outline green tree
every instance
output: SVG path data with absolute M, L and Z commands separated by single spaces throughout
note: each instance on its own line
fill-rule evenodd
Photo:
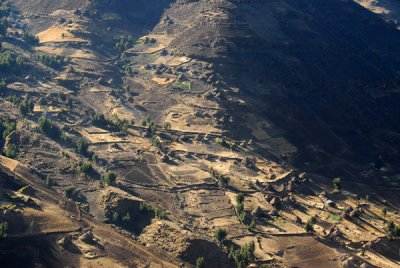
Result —
M 342 189 L 342 185 L 341 178 L 337 178 L 339 177 L 333 179 L 333 184 L 336 190 L 340 191 Z
M 91 163 L 84 161 L 86 162 L 80 162 L 78 166 L 78 172 L 85 174 L 88 174 L 93 171 L 93 167 L 92 167 Z
M 221 243 L 225 240 L 227 235 L 227 231 L 225 229 L 217 228 L 214 233 L 214 238 L 220 243 Z
M 196 266 L 194 267 L 199 268 L 204 268 L 204 257 L 200 257 L 196 259 Z
M 385 216 L 386 216 L 387 212 L 387 208 L 385 207 L 381 209 L 382 214 Z
M 60 129 L 49 120 L 47 119 L 45 114 L 43 114 L 38 120 L 38 126 L 41 131 L 51 138 L 56 139 L 58 139 L 59 138 L 61 133 Z
M 6 221 L 2 222 L 0 224 L 0 238 L 3 238 L 7 237 L 8 226 L 8 222 Z
M 72 197 L 72 196 L 75 191 L 76 187 L 71 185 L 69 186 L 64 187 L 64 191 L 66 196 L 68 197 Z
M 116 173 L 112 172 L 108 172 L 107 174 L 103 176 L 103 181 L 108 185 L 114 185 L 116 181 L 117 176 Z
M 79 139 L 76 150 L 76 152 L 84 156 L 86 156 L 90 153 L 88 151 L 89 145 L 86 140 L 81 138 L 82 139 Z
M 49 187 L 49 188 L 53 186 L 54 183 L 52 178 L 50 176 L 49 174 L 46 178 L 45 184 L 46 182 L 47 187 Z

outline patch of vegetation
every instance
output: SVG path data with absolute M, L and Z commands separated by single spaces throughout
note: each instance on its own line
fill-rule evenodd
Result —
M 340 222 L 340 218 L 341 219 L 339 215 L 334 214 L 330 214 L 330 217 L 333 221 Z
M 7 236 L 8 226 L 8 222 L 6 221 L 4 221 L 0 223 L 0 238 L 6 238 Z
M 12 68 L 10 68 L 14 65 L 15 61 L 14 57 L 10 51 L 4 51 L 0 52 L 0 71 L 3 72 L 7 72 L 11 71 Z
M 238 248 L 236 248 L 232 245 L 230 248 L 228 256 L 229 259 L 234 261 L 237 267 L 240 268 L 245 268 L 254 258 L 255 245 L 253 241 L 251 242 L 243 245 Z
M 25 116 L 29 113 L 32 113 L 34 109 L 34 103 L 33 99 L 29 98 L 29 99 L 21 101 L 19 104 L 19 110 L 21 114 Z
M 304 227 L 305 231 L 310 233 L 314 231 L 314 227 L 313 226 L 316 222 L 316 218 L 317 217 L 313 216 L 305 223 Z
M 149 122 L 147 130 L 151 135 L 155 135 L 157 130 L 157 126 L 158 127 L 156 123 L 154 122 Z
M 61 134 L 61 132 L 59 128 L 49 120 L 46 118 L 46 114 L 45 113 L 39 118 L 38 123 L 38 128 L 45 134 L 49 137 L 53 139 L 59 139 Z
M 210 174 L 216 181 L 220 187 L 224 187 L 228 186 L 228 185 L 230 178 L 227 176 L 222 174 L 218 174 L 218 172 L 211 168 L 210 167 L 209 173 L 210 171 Z
M 385 217 L 387 213 L 387 208 L 385 207 L 384 206 L 381 210 L 382 213 Z
M 108 185 L 115 185 L 115 184 L 117 177 L 116 173 L 112 172 L 108 172 L 107 174 L 102 176 L 102 180 Z
M 162 144 L 159 138 L 157 137 L 153 137 L 152 142 L 151 142 L 153 146 L 158 147 L 156 148 L 162 149 Z
M 219 243 L 223 243 L 227 236 L 227 231 L 225 229 L 217 228 L 214 233 L 214 237 L 218 242 Z
M 62 140 L 64 143 L 68 143 L 70 140 L 70 138 L 66 132 L 62 131 L 60 135 L 61 142 Z
M 159 219 L 164 219 L 165 217 L 165 212 L 158 208 L 154 208 L 150 205 L 145 203 L 141 203 L 140 206 L 140 212 L 143 213 L 153 213 L 154 217 L 158 218 Z
M 30 194 L 34 191 L 32 191 L 33 189 L 28 185 L 27 185 L 23 187 L 18 190 L 18 192 L 25 195 Z
M 191 91 L 192 85 L 193 84 L 189 81 L 176 81 L 174 85 L 175 85 L 176 88 L 181 90 L 184 91 Z
M 251 221 L 251 219 L 247 213 L 244 208 L 244 195 L 241 193 L 240 193 L 236 195 L 236 199 L 237 205 L 236 203 L 235 210 L 237 215 L 240 221 L 244 224 L 250 229 L 250 224 L 252 229 L 254 229 L 255 225 L 255 222 Z
M 171 128 L 171 123 L 167 122 L 165 122 L 163 127 L 164 127 L 165 130 L 170 130 Z
M 39 38 L 26 32 L 24 32 L 23 37 L 22 37 L 24 41 L 28 44 L 32 46 L 40 44 L 39 43 Z
M 115 121 L 108 119 L 103 115 L 105 114 L 95 114 L 92 118 L 93 125 L 94 125 L 100 128 L 106 129 L 110 131 L 118 131 L 124 133 L 126 133 L 128 128 L 129 122 L 128 120 L 124 119 L 119 119 L 118 117 L 114 117 Z
M 56 55 L 57 56 L 52 55 L 42 54 L 36 56 L 36 60 L 40 61 L 42 63 L 47 66 L 54 68 L 58 68 L 64 65 L 66 61 L 64 56 Z
M 86 174 L 86 175 L 91 173 L 93 170 L 93 168 L 90 162 L 85 162 L 87 161 L 83 162 L 82 161 L 80 162 L 79 162 L 77 170 L 79 173 Z
M 393 221 L 389 221 L 387 224 L 386 231 L 386 236 L 390 239 L 395 239 L 400 238 L 400 227 L 396 225 Z
M 198 268 L 202 268 L 206 267 L 204 265 L 204 257 L 200 257 L 196 259 L 196 263 L 195 267 Z
M 9 120 L 1 120 L 0 118 L 0 134 L 1 132 L 0 141 L 1 146 L 2 144 L 5 139 L 10 133 L 16 129 L 16 123 Z
M 66 196 L 70 198 L 74 193 L 76 189 L 76 187 L 72 185 L 64 187 L 64 191 Z
M 13 144 L 9 144 L 8 146 L 4 148 L 4 152 L 5 156 L 9 157 L 10 158 L 14 158 L 12 159 L 16 158 L 16 157 L 18 153 L 18 149 L 17 145 Z
M 51 188 L 54 184 L 54 182 L 52 178 L 48 175 L 46 178 L 45 183 L 48 188 Z
M 342 189 L 342 185 L 341 178 L 334 178 L 333 181 L 333 183 L 335 190 L 340 191 Z
M 131 47 L 132 47 L 133 44 L 132 37 L 130 36 L 126 37 L 121 37 L 115 44 L 115 49 L 120 52 L 123 52 L 127 50 Z
M 4 121 L 0 119 L 0 148 L 2 148 L 4 144 L 6 137 L 12 132 L 16 129 L 16 123 L 9 120 L 4 120 Z M 18 149 L 17 144 L 8 144 L 8 146 L 3 150 L 5 155 L 10 158 L 15 158 L 18 152 Z
M 89 146 L 89 143 L 84 139 L 82 138 L 78 140 L 78 143 L 76 148 L 76 152 L 84 156 L 89 156 L 89 154 L 90 154 L 88 150 Z

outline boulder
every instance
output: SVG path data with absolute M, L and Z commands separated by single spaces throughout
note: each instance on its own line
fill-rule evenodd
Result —
M 162 162 L 166 162 L 170 161 L 169 155 L 168 157 L 166 154 L 163 154 L 160 158 L 160 159 Z
M 93 242 L 94 237 L 93 232 L 92 230 L 89 230 L 85 232 L 80 235 L 79 238 L 80 240 L 88 244 L 92 244 L 94 241 Z
M 281 206 L 282 203 L 279 197 L 273 197 L 270 202 L 271 205 L 277 208 Z
M 274 210 L 271 211 L 267 214 L 270 216 L 279 216 L 279 215 L 278 211 L 274 209 Z
M 260 207 L 256 207 L 252 212 L 252 215 L 255 217 L 260 218 L 265 216 L 266 214 Z
M 248 157 L 244 157 L 241 163 L 243 165 L 248 168 L 251 168 L 255 166 L 255 161 L 252 159 Z
M 341 264 L 343 268 L 356 268 L 360 266 L 356 264 L 358 263 L 356 262 L 358 262 L 356 258 L 354 257 L 349 257 L 345 259 L 344 259 Z

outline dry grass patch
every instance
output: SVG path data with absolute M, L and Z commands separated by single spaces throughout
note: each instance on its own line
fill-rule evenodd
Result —
M 172 83 L 176 80 L 175 79 L 169 78 L 165 78 L 153 77 L 152 80 L 153 81 L 159 85 L 167 85 Z
M 39 39 L 39 43 L 56 42 L 88 42 L 87 40 L 82 38 L 77 37 L 72 33 L 75 31 L 80 31 L 81 29 L 80 25 L 74 24 L 70 24 L 66 26 L 62 25 L 59 25 L 51 27 L 37 34 L 37 36 Z

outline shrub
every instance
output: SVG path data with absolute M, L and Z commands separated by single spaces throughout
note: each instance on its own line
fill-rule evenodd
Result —
M 65 58 L 66 57 L 57 55 L 57 56 L 48 55 L 42 54 L 44 55 L 40 55 L 36 56 L 36 59 L 45 65 L 54 68 L 58 68 L 62 66 L 65 62 Z
M 18 153 L 18 149 L 16 145 L 14 144 L 9 144 L 4 150 L 5 156 L 9 157 L 10 158 L 16 158 L 16 157 Z
M 156 218 L 160 219 L 164 219 L 165 217 L 165 212 L 158 208 L 154 208 L 153 211 Z
M 21 114 L 25 116 L 26 115 L 31 112 L 33 112 L 34 107 L 34 103 L 32 99 L 27 99 L 29 100 L 24 100 L 19 103 L 19 110 Z
M 84 156 L 85 156 L 89 155 L 88 148 L 89 147 L 88 142 L 84 139 L 80 138 L 82 139 L 79 139 L 76 150 L 76 152 Z
M 309 233 L 314 231 L 313 224 L 314 226 L 315 222 L 313 219 L 313 217 L 309 219 L 304 226 L 304 230 L 305 228 L 306 232 L 310 232 Z
M 48 175 L 46 178 L 45 182 L 48 188 L 49 186 L 49 188 L 52 187 L 54 183 L 52 178 Z
M 154 208 L 150 205 L 145 203 L 140 203 L 140 212 L 143 213 L 149 213 L 149 212 L 153 213 L 156 218 L 160 219 L 164 219 L 165 217 L 165 212 L 158 208 Z
M 8 51 L 4 51 L 0 53 L 0 71 L 7 72 L 11 71 L 12 69 L 12 67 L 15 62 L 13 55 Z
M 396 225 L 393 221 L 389 221 L 387 224 L 386 230 L 386 234 L 389 239 L 391 239 L 400 238 L 400 227 Z
M 153 135 L 155 134 L 157 130 L 157 126 L 154 122 L 150 122 L 148 126 L 148 132 Z
M 244 201 L 244 197 L 243 193 L 240 193 L 236 195 L 236 202 L 239 203 L 243 203 Z
M 68 143 L 70 139 L 67 133 L 63 131 L 62 131 L 60 135 L 60 138 L 64 143 Z
M 31 189 L 29 185 L 27 185 L 23 187 L 18 190 L 19 193 L 24 194 L 29 194 L 29 191 L 30 193 L 32 189 Z
M 107 121 L 104 115 L 105 114 L 95 114 L 92 119 L 92 121 L 95 126 L 102 127 L 107 127 L 108 123 L 108 119 Z
M 78 166 L 78 172 L 85 174 L 89 174 L 93 169 L 92 165 L 88 162 L 80 162 Z
M 45 114 L 44 114 L 39 118 L 38 122 L 38 126 L 41 131 L 45 134 L 51 138 L 56 139 L 60 138 L 61 133 L 60 129 L 49 120 L 47 119 Z
M 218 176 L 218 185 L 221 187 L 225 187 L 227 186 L 229 181 L 229 177 L 228 177 L 225 175 L 222 175 Z
M 103 176 L 103 181 L 108 185 L 114 185 L 116 180 L 117 176 L 114 172 L 108 172 L 107 174 Z
M 7 237 L 8 226 L 8 222 L 6 221 L 2 222 L 0 224 L 0 238 L 3 238 Z
M 342 187 L 341 179 L 339 178 L 334 178 L 333 180 L 333 184 L 335 188 L 335 189 L 340 191 Z
M 252 220 L 248 226 L 248 228 L 251 232 L 252 231 L 255 229 L 256 225 L 256 223 L 254 219 L 252 219 Z
M 381 211 L 384 216 L 387 214 L 387 209 L 385 206 L 384 209 L 383 207 Z
M 75 191 L 76 187 L 71 185 L 69 186 L 64 187 L 64 190 L 65 194 L 67 197 L 71 197 Z
M 27 43 L 31 45 L 37 45 L 39 42 L 39 40 L 36 36 L 32 35 L 28 34 L 30 33 L 24 33 L 23 36 L 23 40 Z
M 200 257 L 196 259 L 196 266 L 194 267 L 199 268 L 204 268 L 204 257 Z
M 118 222 L 120 217 L 118 213 L 119 212 L 114 212 L 112 218 L 114 222 Z
M 165 122 L 167 123 L 164 123 L 164 129 L 166 130 L 170 130 L 171 128 L 171 124 L 169 122 Z
M 236 249 L 235 249 L 233 245 L 231 247 L 229 253 L 228 258 L 234 261 L 237 267 L 243 268 L 247 266 L 254 258 L 255 245 L 253 241 L 249 243 L 245 244 Z
M 214 238 L 220 243 L 222 243 L 225 239 L 227 235 L 227 231 L 223 229 L 219 228 L 215 230 L 214 234 Z
M 4 79 L 0 79 L 0 90 L 3 90 L 7 88 L 7 85 Z

